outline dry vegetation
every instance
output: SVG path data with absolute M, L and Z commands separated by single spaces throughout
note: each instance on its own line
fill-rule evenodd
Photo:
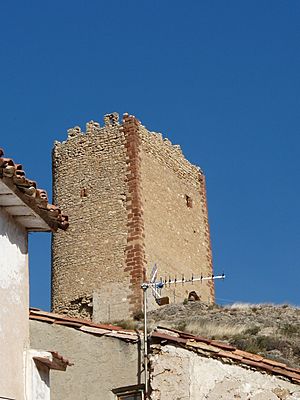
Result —
M 285 305 L 277 306 L 265 304 L 256 305 L 244 304 L 236 304 L 229 306 L 211 306 L 198 302 L 191 302 L 187 304 L 171 305 L 165 306 L 155 311 L 149 312 L 148 318 L 150 330 L 158 325 L 172 328 L 213 339 L 221 340 L 231 344 L 243 350 L 263 355 L 294 367 L 300 367 L 300 308 Z M 132 329 L 142 327 L 141 314 L 136 321 L 121 321 L 122 326 Z

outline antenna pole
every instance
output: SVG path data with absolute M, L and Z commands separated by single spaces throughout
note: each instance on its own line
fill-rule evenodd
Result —
M 183 274 L 181 279 L 177 279 L 177 277 L 173 280 L 165 278 L 164 283 L 161 278 L 160 281 L 156 281 L 157 271 L 157 267 L 155 263 L 152 271 L 151 276 L 150 282 L 144 282 L 141 286 L 143 293 L 144 319 L 144 339 L 143 337 L 144 345 L 144 362 L 145 384 L 145 394 L 144 398 L 148 400 L 148 354 L 147 315 L 147 291 L 149 287 L 152 289 L 152 293 L 155 299 L 160 299 L 160 290 L 165 286 L 169 285 L 169 287 L 174 284 L 176 287 L 176 284 L 180 283 L 182 284 L 189 283 L 193 284 L 193 282 L 198 281 L 222 279 L 226 278 L 224 274 L 215 276 L 215 275 L 204 277 L 202 276 L 197 278 L 192 275 L 191 279 L 186 279 Z M 174 290 L 174 302 L 175 300 L 175 288 Z
M 149 398 L 148 397 L 148 348 L 147 327 L 147 290 L 149 286 L 147 284 L 143 284 L 142 286 L 143 292 L 144 313 L 144 363 L 145 383 L 145 399 Z

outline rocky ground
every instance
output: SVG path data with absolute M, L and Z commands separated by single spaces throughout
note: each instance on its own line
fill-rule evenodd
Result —
M 282 305 L 278 306 L 265 304 L 258 305 L 238 304 L 223 307 L 219 306 L 209 306 L 198 301 L 185 304 L 171 305 L 164 306 L 155 311 L 149 312 L 148 316 L 150 329 L 159 325 L 161 326 L 170 327 L 205 337 L 224 341 L 237 347 L 242 350 L 260 354 L 268 358 L 271 358 L 294 367 L 300 367 L 300 308 L 293 307 L 289 305 Z M 136 321 L 135 327 L 141 327 L 142 321 Z

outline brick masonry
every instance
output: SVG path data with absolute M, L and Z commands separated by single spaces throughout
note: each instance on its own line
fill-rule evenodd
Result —
M 129 297 L 130 311 L 136 314 L 142 307 L 141 284 L 145 279 L 145 247 L 144 240 L 145 236 L 144 231 L 144 220 L 142 200 L 141 165 L 140 147 L 141 141 L 139 134 L 139 122 L 135 117 L 125 114 L 123 121 L 123 129 L 126 141 L 126 156 L 127 168 L 125 180 L 128 186 L 127 211 L 127 225 L 128 229 L 127 238 L 127 244 L 125 258 L 125 262 L 126 266 L 125 271 L 130 273 L 130 279 L 129 286 L 131 293 Z
M 60 205 L 69 216 L 70 226 L 67 232 L 54 234 L 52 248 L 52 307 L 54 311 L 71 315 L 91 318 L 97 321 L 115 320 L 131 317 L 142 309 L 142 291 L 139 285 L 148 277 L 154 263 L 158 264 L 161 277 L 175 276 L 208 275 L 212 274 L 212 262 L 205 187 L 205 178 L 201 170 L 190 163 L 184 158 L 179 146 L 175 146 L 167 139 L 163 139 L 160 134 L 148 131 L 135 117 L 125 114 L 120 125 L 117 113 L 105 115 L 105 127 L 93 121 L 88 123 L 85 134 L 77 127 L 68 130 L 68 140 L 62 143 L 56 142 L 53 151 L 53 192 L 54 202 Z M 212 282 L 163 289 L 164 295 L 169 296 L 171 302 L 184 301 L 190 291 L 195 290 L 204 302 L 214 302 L 214 287 Z M 149 302 L 152 307 L 156 306 L 153 300 Z

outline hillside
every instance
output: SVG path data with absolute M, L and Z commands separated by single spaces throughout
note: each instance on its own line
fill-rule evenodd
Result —
M 289 305 L 285 305 L 277 306 L 265 304 L 258 305 L 238 304 L 230 306 L 209 306 L 200 302 L 189 302 L 188 304 L 168 305 L 162 307 L 155 311 L 149 312 L 148 316 L 150 329 L 158 325 L 169 327 L 213 339 L 221 340 L 233 345 L 243 350 L 259 354 L 294 367 L 300 367 L 300 308 L 293 307 Z M 141 327 L 141 320 L 136 323 Z

